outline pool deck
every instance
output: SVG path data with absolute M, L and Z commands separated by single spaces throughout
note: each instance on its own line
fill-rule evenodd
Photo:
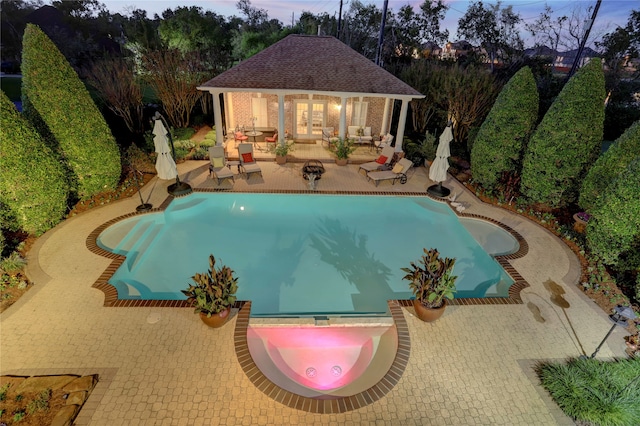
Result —
M 76 425 L 239 425 L 319 424 L 336 425 L 383 424 L 422 425 L 573 425 L 550 400 L 536 380 L 532 367 L 539 360 L 560 360 L 593 352 L 612 325 L 605 314 L 576 287 L 581 272 L 578 260 L 560 240 L 535 223 L 502 209 L 484 204 L 451 178 L 444 184 L 453 190 L 467 213 L 488 217 L 516 230 L 528 243 L 528 253 L 509 262 L 530 285 L 520 292 L 523 304 L 449 306 L 442 319 L 428 325 L 415 317 L 411 308 L 401 309 L 408 327 L 411 348 L 406 367 L 395 387 L 375 402 L 344 413 L 319 414 L 302 411 L 273 400 L 258 389 L 246 375 L 236 356 L 233 331 L 240 315 L 235 315 L 225 327 L 213 330 L 203 325 L 191 309 L 150 307 L 130 308 L 104 307 L 104 293 L 92 287 L 112 261 L 88 250 L 86 237 L 101 224 L 135 210 L 140 201 L 138 195 L 85 212 L 62 223 L 39 238 L 29 254 L 28 274 L 36 286 L 0 316 L 0 374 L 100 374 L 100 381 L 76 420 Z M 326 173 L 317 183 L 317 191 L 383 192 L 388 193 L 423 192 L 431 184 L 425 167 L 413 168 L 405 185 L 383 182 L 377 187 L 358 172 L 357 164 L 340 167 L 326 161 Z M 265 160 L 259 163 L 264 176 L 237 177 L 233 191 L 305 191 L 309 183 L 301 178 L 301 163 L 288 163 L 283 166 Z M 191 161 L 178 165 L 181 179 L 202 190 L 219 188 L 208 176 L 208 161 Z M 158 208 L 167 198 L 166 187 L 173 182 L 155 178 L 142 189 L 143 198 Z M 617 328 L 600 350 L 597 358 L 624 357 L 623 329 Z M 549 292 L 555 282 L 564 291 L 562 304 Z M 223 182 L 222 188 L 232 188 L 231 182 Z

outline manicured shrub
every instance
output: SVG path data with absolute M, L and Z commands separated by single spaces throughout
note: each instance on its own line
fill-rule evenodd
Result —
M 502 89 L 491 110 L 481 126 L 473 144 L 471 155 L 471 163 L 474 180 L 478 182 L 486 189 L 492 191 L 497 189 L 501 176 L 505 173 L 512 175 L 520 173 L 522 154 L 537 121 L 539 98 L 535 80 L 531 71 L 527 66 L 517 72 Z
M 24 32 L 22 65 L 23 79 L 23 107 L 25 114 L 47 141 L 59 149 L 73 174 L 72 189 L 81 198 L 88 198 L 97 193 L 115 189 L 121 174 L 120 154 L 114 138 L 102 115 L 91 98 L 87 90 L 63 55 L 45 34 L 36 25 L 28 24 Z
M 637 121 L 626 130 L 603 155 L 600 156 L 595 163 L 589 170 L 582 184 L 579 201 L 579 205 L 586 211 L 591 211 L 596 205 L 601 196 L 605 194 L 608 186 L 616 179 L 619 174 L 627 168 L 631 161 L 640 154 L 640 121 Z
M 592 253 L 602 258 L 605 263 L 611 265 L 617 265 L 621 257 L 627 258 L 630 251 L 640 250 L 640 153 L 636 152 L 636 157 L 622 173 L 607 187 L 600 200 L 591 212 L 592 216 L 589 221 L 586 230 L 587 244 Z
M 602 142 L 605 92 L 602 66 L 599 60 L 594 59 L 582 68 L 570 79 L 557 97 L 532 135 L 524 156 L 521 184 L 521 191 L 531 203 L 537 203 L 553 208 L 561 208 L 577 200 L 579 188 L 588 168 L 598 156 Z
M 43 233 L 59 222 L 65 213 L 68 194 L 68 187 L 63 166 L 58 157 L 44 142 L 42 138 L 27 120 L 15 109 L 14 105 L 4 93 L 0 93 L 0 203 L 9 211 L 8 215 L 14 218 L 20 228 L 27 232 L 38 235 Z
M 572 359 L 565 363 L 541 363 L 536 369 L 542 385 L 549 393 L 564 413 L 576 420 L 593 425 L 627 426 L 640 424 L 640 387 L 637 382 L 637 378 L 640 374 L 640 358 L 633 358 L 605 362 L 594 359 Z

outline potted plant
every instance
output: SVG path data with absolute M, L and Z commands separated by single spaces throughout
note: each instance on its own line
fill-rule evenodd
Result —
M 202 274 L 196 273 L 192 278 L 193 281 L 186 290 L 180 290 L 187 297 L 187 301 L 195 308 L 195 313 L 199 314 L 202 321 L 206 324 L 212 327 L 222 327 L 229 317 L 231 306 L 236 302 L 237 278 L 233 276 L 234 271 L 227 266 L 223 266 L 218 269 L 215 268 L 216 261 L 214 255 L 209 255 L 209 268 L 207 272 Z
M 351 139 L 347 138 L 339 138 L 333 144 L 332 149 L 336 156 L 337 157 L 336 162 L 337 165 L 346 165 L 348 161 L 349 156 L 355 149 L 354 143 Z
M 574 230 L 577 232 L 583 233 L 587 225 L 587 224 L 591 217 L 591 215 L 585 212 L 578 212 L 573 215 L 573 218 L 575 222 L 574 225 Z
M 277 164 L 285 164 L 287 157 L 288 153 L 294 149 L 294 141 L 289 142 L 285 139 L 282 143 L 278 142 L 274 146 L 270 147 L 270 151 L 275 154 L 275 159 Z
M 411 282 L 409 285 L 415 297 L 413 303 L 418 317 L 424 321 L 431 322 L 439 318 L 444 312 L 447 299 L 453 299 L 456 290 L 455 285 L 457 277 L 453 275 L 453 269 L 456 259 L 444 258 L 440 257 L 438 249 L 423 249 L 424 254 L 418 262 L 410 262 L 410 268 L 401 268 L 407 274 L 402 278 Z

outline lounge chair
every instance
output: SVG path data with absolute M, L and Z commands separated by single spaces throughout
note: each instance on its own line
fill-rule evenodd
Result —
M 361 164 L 358 171 L 363 170 L 365 171 L 365 175 L 369 172 L 373 171 L 378 170 L 385 165 L 389 165 L 393 157 L 395 151 L 393 147 L 387 145 L 382 151 L 381 155 L 374 161 L 369 162 Z
M 242 143 L 237 146 L 239 157 L 239 166 L 240 170 L 247 175 L 247 179 L 251 174 L 257 173 L 262 177 L 261 169 L 257 164 L 254 154 L 253 149 L 253 144 L 249 143 Z
M 213 146 L 209 148 L 209 156 L 211 164 L 209 166 L 210 177 L 217 179 L 218 186 L 223 179 L 231 179 L 233 183 L 235 180 L 234 175 L 226 161 L 224 149 L 222 146 Z
M 398 179 L 402 184 L 406 183 L 407 176 L 406 174 L 413 164 L 410 160 L 406 158 L 402 158 L 395 165 L 392 170 L 382 171 L 372 171 L 367 173 L 368 180 L 373 180 L 377 187 L 380 181 L 387 180 L 392 180 L 393 185 Z

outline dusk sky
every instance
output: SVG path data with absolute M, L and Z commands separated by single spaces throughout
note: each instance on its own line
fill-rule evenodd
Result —
M 210 10 L 224 16 L 242 16 L 236 7 L 237 0 L 190 0 L 186 1 L 172 0 L 102 0 L 111 13 L 125 13 L 134 8 L 145 9 L 151 19 L 155 13 L 159 15 L 168 8 L 173 9 L 180 6 L 198 6 L 205 10 Z M 293 17 L 296 21 L 302 11 L 307 11 L 317 14 L 326 13 L 337 16 L 341 0 L 252 0 L 251 4 L 255 7 L 267 10 L 270 18 L 278 19 L 286 25 L 290 25 Z M 640 10 L 640 2 L 636 0 L 603 0 L 592 32 L 596 35 L 612 31 L 617 26 L 625 26 L 632 9 Z M 504 5 L 513 5 L 514 9 L 527 22 L 534 21 L 547 3 L 559 16 L 565 14 L 570 15 L 572 10 L 577 5 L 586 8 L 596 4 L 596 0 L 513 0 L 501 2 Z M 444 0 L 450 6 L 442 27 L 449 29 L 451 41 L 457 41 L 456 32 L 458 19 L 463 16 L 468 7 L 470 0 Z M 417 8 L 424 1 L 416 0 L 389 0 L 388 7 L 397 12 L 404 4 L 411 4 Z M 384 0 L 360 0 L 365 4 L 374 4 L 382 10 Z M 520 34 L 526 40 L 530 35 L 523 29 Z M 343 10 L 348 10 L 349 1 L 343 0 Z M 484 4 L 493 4 L 493 1 L 485 1 Z

